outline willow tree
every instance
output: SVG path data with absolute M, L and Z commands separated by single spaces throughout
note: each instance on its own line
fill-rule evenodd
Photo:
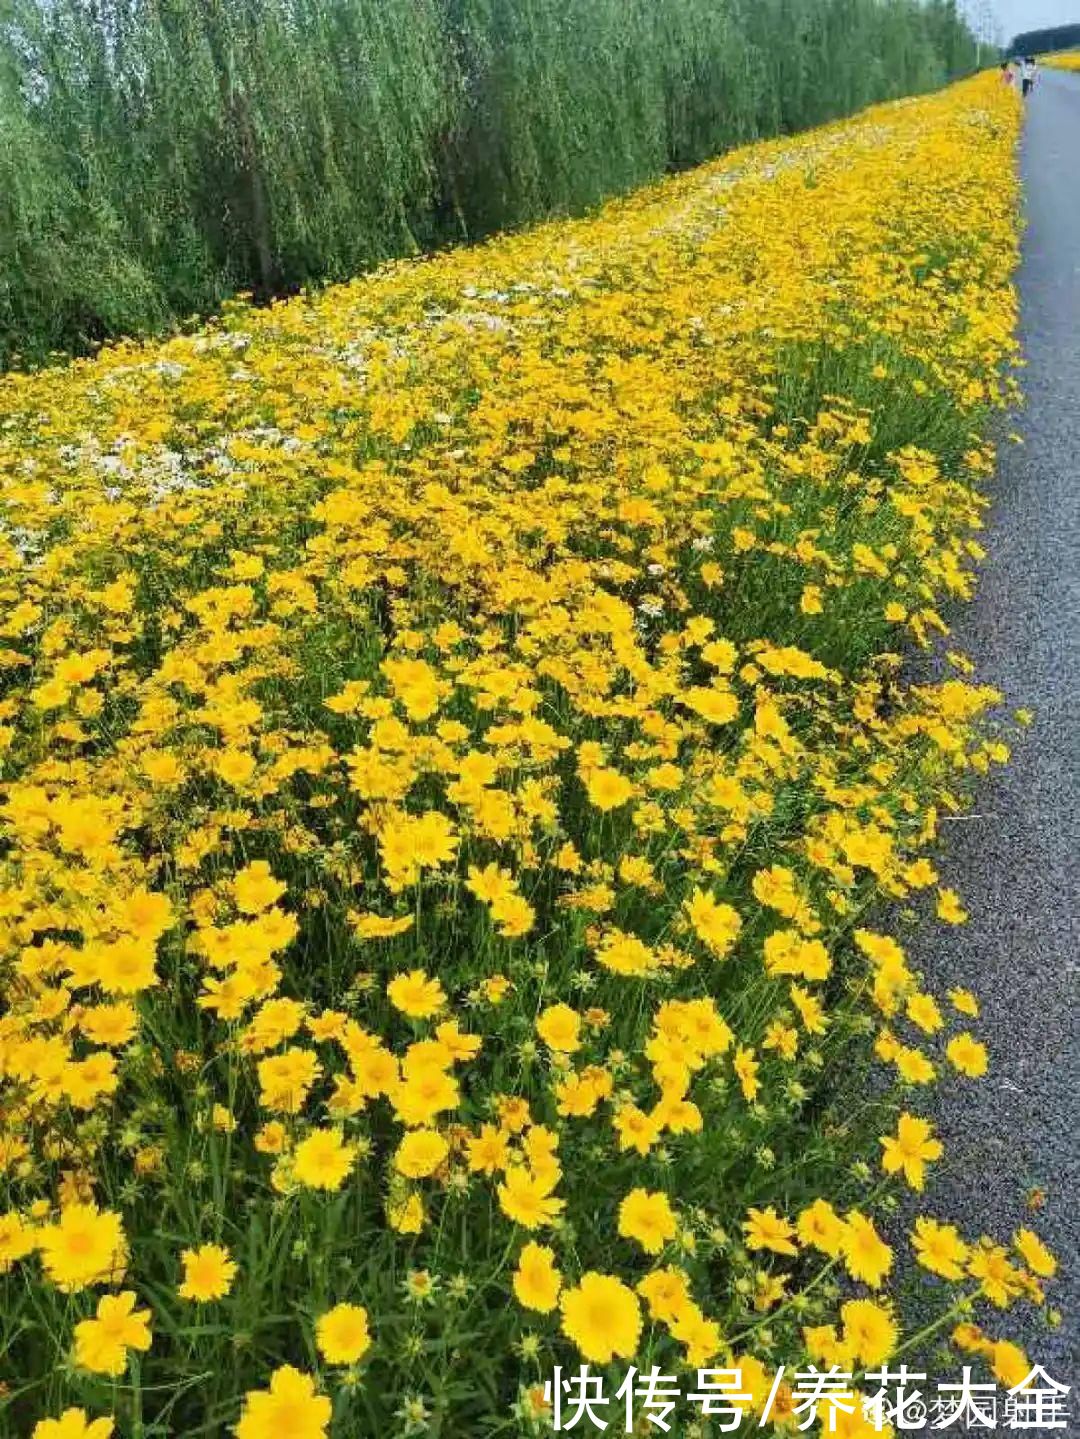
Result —
M 976 47 L 949 0 L 506 0 L 0 0 L 0 359 L 39 358 L 54 345 L 80 350 L 106 335 L 151 329 L 212 306 L 239 288 L 265 296 L 348 274 L 391 256 L 589 205 L 677 166 L 695 163 L 741 140 L 814 124 L 875 100 L 932 87 L 973 64 Z

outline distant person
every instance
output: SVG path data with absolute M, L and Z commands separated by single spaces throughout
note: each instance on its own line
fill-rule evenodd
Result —
M 1036 57 L 1026 56 L 1021 67 L 1022 91 L 1024 98 L 1029 97 L 1034 87 L 1037 69 Z
M 1014 85 L 1014 73 L 1011 61 L 1007 60 L 1002 62 L 1001 67 L 1001 78 L 1003 83 L 1009 86 Z

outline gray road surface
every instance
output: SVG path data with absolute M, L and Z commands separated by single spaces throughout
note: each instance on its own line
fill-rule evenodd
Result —
M 1080 77 L 1043 72 L 1029 106 L 1022 158 L 1028 222 L 1020 277 L 1027 407 L 1014 422 L 1026 445 L 1003 444 L 986 543 L 989 551 L 976 601 L 957 621 L 956 638 L 978 664 L 980 677 L 1003 688 L 1011 704 L 1035 710 L 1036 722 L 1014 749 L 1014 762 L 984 789 L 976 812 L 948 825 L 944 876 L 961 890 L 971 915 L 969 924 L 925 938 L 918 962 L 937 985 L 967 984 L 983 998 L 982 1020 L 974 1027 L 990 1046 L 991 1071 L 982 1081 L 948 1085 L 938 1118 L 950 1171 L 931 1188 L 931 1208 L 970 1229 L 1008 1239 L 1020 1222 L 1039 1230 L 1064 1264 L 1049 1301 L 1064 1311 L 1064 1325 L 1052 1332 L 1039 1317 L 1011 1313 L 986 1327 L 1015 1339 L 1060 1382 L 1080 1385 L 1080 739 L 1080 160 Z M 1047 1206 L 1034 1217 L 1024 1203 L 1027 1185 L 1046 1189 Z M 1071 1435 L 1080 1436 L 1080 1388 L 1073 1387 Z

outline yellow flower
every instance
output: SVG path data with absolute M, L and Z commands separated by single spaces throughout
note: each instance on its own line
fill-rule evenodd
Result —
M 116 1377 L 124 1373 L 128 1362 L 128 1350 L 146 1351 L 151 1347 L 150 1310 L 135 1310 L 136 1296 L 131 1290 L 115 1295 L 105 1295 L 99 1300 L 95 1318 L 82 1321 L 76 1325 L 74 1332 L 76 1364 L 87 1370 Z
M 751 1251 L 766 1249 L 776 1253 L 792 1256 L 797 1254 L 796 1245 L 792 1242 L 795 1230 L 787 1220 L 777 1214 L 773 1207 L 769 1206 L 763 1210 L 751 1207 L 748 1211 L 748 1217 L 743 1224 L 746 1246 Z
M 891 1249 L 879 1236 L 871 1220 L 857 1211 L 851 1211 L 846 1218 L 842 1251 L 849 1274 L 874 1289 L 879 1288 L 892 1267 L 893 1258 Z
M 270 1155 L 277 1155 L 283 1153 L 286 1147 L 288 1137 L 284 1125 L 277 1121 L 269 1121 L 256 1131 L 254 1137 L 254 1146 L 258 1152 Z
M 417 817 L 399 812 L 387 817 L 387 823 L 379 832 L 379 848 L 387 874 L 387 883 L 393 893 L 418 881 L 422 869 L 436 867 L 453 858 L 459 845 L 459 837 L 450 819 L 440 812 L 432 810 Z
M 977 1018 L 979 1014 L 979 1007 L 978 1000 L 970 991 L 960 988 L 949 990 L 949 999 L 953 1006 L 958 1012 L 973 1018 Z
M 268 863 L 262 859 L 250 863 L 236 873 L 232 882 L 233 892 L 238 909 L 244 914 L 256 915 L 271 907 L 285 893 L 286 885 L 275 878 Z
M 1009 1263 L 1005 1249 L 984 1239 L 973 1251 L 968 1261 L 967 1272 L 981 1282 L 982 1293 L 997 1307 L 1006 1308 L 1022 1290 L 1022 1274 Z
M 717 902 L 713 896 L 698 887 L 693 893 L 686 906 L 688 918 L 697 936 L 716 958 L 724 958 L 733 947 L 741 930 L 742 922 L 738 912 L 729 904 Z
M 110 1417 L 103 1417 L 89 1421 L 85 1410 L 73 1407 L 66 1409 L 58 1419 L 48 1418 L 38 1421 L 31 1434 L 31 1439 L 110 1439 L 114 1431 L 114 1420 Z
M 841 1306 L 841 1318 L 843 1326 L 843 1341 L 863 1367 L 869 1368 L 881 1365 L 894 1352 L 898 1336 L 897 1327 L 890 1311 L 885 1307 L 873 1301 L 856 1299 L 847 1302 Z
M 931 1123 L 924 1118 L 904 1112 L 899 1116 L 896 1136 L 885 1136 L 881 1140 L 884 1152 L 881 1165 L 887 1174 L 902 1172 L 909 1185 L 918 1192 L 924 1188 L 926 1164 L 940 1158 L 943 1152 L 942 1143 L 934 1137 Z
M 954 1327 L 950 1337 L 952 1344 L 963 1352 L 988 1354 L 992 1348 L 992 1341 L 987 1340 L 979 1326 L 972 1323 L 962 1323 Z
M 939 918 L 948 923 L 958 925 L 966 922 L 968 916 L 962 905 L 958 894 L 953 889 L 941 888 L 938 893 L 936 912 Z
M 796 1227 L 799 1240 L 803 1245 L 812 1246 L 832 1258 L 837 1258 L 841 1254 L 845 1232 L 844 1223 L 826 1200 L 818 1199 L 799 1214 Z
M 584 1274 L 578 1287 L 563 1291 L 560 1301 L 563 1333 L 574 1342 L 585 1360 L 591 1363 L 608 1364 L 614 1358 L 630 1359 L 636 1354 L 642 1323 L 639 1303 L 633 1291 L 615 1277 L 591 1271 Z
M 530 1173 L 524 1165 L 516 1165 L 507 1171 L 505 1181 L 498 1189 L 497 1193 L 501 1209 L 513 1221 L 530 1230 L 551 1224 L 564 1209 L 564 1201 L 551 1195 L 558 1179 L 558 1173 L 541 1177 Z
M 512 987 L 511 982 L 506 976 L 497 974 L 489 977 L 483 981 L 481 988 L 484 995 L 488 1002 L 496 1006 L 502 1003 Z
M 340 1188 L 353 1165 L 356 1155 L 356 1147 L 345 1142 L 340 1132 L 332 1130 L 315 1130 L 297 1145 L 293 1156 L 292 1173 L 297 1182 L 311 1188 L 334 1191 Z
M 389 1224 L 395 1232 L 403 1234 L 417 1234 L 421 1232 L 425 1221 L 425 1214 L 423 1204 L 418 1194 L 412 1193 L 403 1198 L 391 1196 L 387 1201 L 386 1212 Z
M 649 974 L 656 966 L 656 959 L 650 947 L 636 936 L 612 929 L 604 938 L 597 950 L 597 958 L 600 964 L 615 973 L 625 977 L 640 977 Z
M 1019 1346 L 1008 1341 L 1001 1340 L 993 1342 L 990 1354 L 990 1361 L 993 1374 L 1002 1385 L 1009 1389 L 1017 1388 L 1032 1374 L 1033 1366 L 1025 1351 Z
M 237 1439 L 301 1439 L 325 1439 L 332 1412 L 331 1400 L 317 1394 L 314 1379 L 287 1364 L 277 1369 L 271 1377 L 269 1389 L 265 1391 L 250 1391 L 246 1394 L 242 1414 L 236 1428 Z
M 954 1226 L 940 1223 L 928 1217 L 921 1216 L 916 1219 L 912 1239 L 917 1261 L 922 1267 L 948 1280 L 957 1281 L 963 1278 L 970 1251 Z
M 506 1168 L 509 1157 L 509 1139 L 505 1132 L 489 1123 L 482 1125 L 478 1134 L 469 1138 L 467 1142 L 467 1159 L 470 1170 L 490 1175 L 501 1171 Z
M 457 1107 L 460 1097 L 459 1086 L 453 1077 L 433 1063 L 423 1063 L 411 1068 L 401 1083 L 392 1085 L 389 1092 L 396 1115 L 404 1123 L 412 1127 L 429 1126 L 441 1112 Z
M 533 928 L 536 916 L 533 908 L 523 896 L 514 894 L 498 898 L 492 903 L 491 913 L 501 935 L 508 938 L 516 938 L 526 934 Z
M 821 1325 L 803 1327 L 803 1340 L 809 1355 L 817 1363 L 823 1363 L 831 1367 L 836 1366 L 851 1371 L 855 1365 L 855 1354 L 849 1341 L 841 1339 L 837 1332 L 835 1325 Z
M 632 1148 L 642 1155 L 647 1153 L 660 1136 L 661 1126 L 655 1117 L 646 1114 L 633 1104 L 626 1104 L 619 1108 L 614 1117 L 612 1123 L 619 1137 L 619 1150 L 624 1151 Z
M 184 1279 L 177 1290 L 181 1298 L 202 1302 L 220 1299 L 229 1292 L 237 1269 L 226 1248 L 218 1245 L 206 1244 L 197 1249 L 187 1249 L 182 1252 L 181 1259 L 184 1269 Z
M 358 939 L 363 941 L 381 938 L 390 938 L 406 932 L 413 927 L 415 917 L 411 915 L 399 917 L 386 917 L 375 914 L 355 914 L 350 916 L 354 933 Z
M 842 1401 L 844 1408 L 839 1404 L 829 1406 L 829 1421 L 832 1435 L 839 1439 L 881 1439 L 881 1435 L 892 1436 L 892 1426 L 887 1423 L 883 1429 L 873 1414 L 868 1414 L 863 1407 L 863 1396 L 854 1388 L 841 1388 L 836 1397 Z
M 599 767 L 590 771 L 584 776 L 585 786 L 590 802 L 598 809 L 605 812 L 621 807 L 634 796 L 634 788 L 633 783 L 615 769 Z
M 1053 1278 L 1057 1272 L 1058 1266 L 1056 1258 L 1036 1234 L 1029 1229 L 1020 1228 L 1014 1238 L 1014 1245 L 1034 1274 L 1045 1279 Z
M 651 1318 L 667 1324 L 686 1311 L 691 1302 L 690 1289 L 686 1274 L 680 1269 L 669 1267 L 661 1270 L 655 1270 L 640 1281 L 637 1286 L 637 1292 L 646 1300 Z
M 661 1192 L 651 1192 L 639 1187 L 634 1189 L 621 1201 L 618 1213 L 618 1231 L 621 1237 L 633 1239 L 649 1254 L 659 1254 L 667 1242 L 674 1238 L 677 1231 L 677 1220 L 667 1196 Z
M 423 970 L 415 969 L 392 980 L 387 988 L 387 995 L 393 1005 L 409 1018 L 428 1018 L 439 1012 L 446 1004 L 446 997 L 440 982 L 427 976 Z
M 133 994 L 157 984 L 155 940 L 143 938 L 122 937 L 96 951 L 96 979 L 106 993 Z
M 978 1078 L 987 1073 L 988 1063 L 986 1047 L 966 1031 L 952 1038 L 946 1048 L 946 1054 L 952 1066 L 967 1077 Z
M 554 1051 L 568 1054 L 577 1051 L 581 1046 L 580 1034 L 581 1018 L 577 1011 L 562 1002 L 548 1007 L 541 1013 L 536 1022 L 536 1030 L 542 1040 Z
M 894 1056 L 894 1061 L 901 1078 L 911 1084 L 927 1084 L 934 1080 L 935 1074 L 933 1063 L 919 1050 L 913 1047 L 897 1046 Z
M 689 1304 L 676 1316 L 671 1325 L 672 1336 L 686 1347 L 685 1362 L 689 1368 L 698 1368 L 704 1366 L 720 1351 L 724 1342 L 722 1333 L 717 1323 L 709 1319 L 693 1304 Z
M 255 758 L 249 753 L 242 750 L 229 749 L 221 751 L 215 758 L 214 769 L 217 775 L 227 784 L 238 789 L 242 788 L 250 782 L 255 772 L 256 766 Z
M 751 1102 L 755 1100 L 760 1089 L 760 1083 L 758 1079 L 759 1065 L 752 1049 L 740 1045 L 736 1050 L 732 1063 L 735 1074 L 739 1081 L 741 1090 L 747 1101 Z
M 406 1134 L 400 1143 L 394 1159 L 394 1166 L 399 1173 L 410 1178 L 430 1177 L 444 1162 L 449 1152 L 449 1147 L 446 1141 L 437 1131 L 421 1128 Z
M 530 1241 L 522 1250 L 513 1279 L 513 1287 L 518 1300 L 524 1307 L 544 1313 L 552 1311 L 556 1306 L 562 1284 L 562 1277 L 555 1263 L 554 1253 L 551 1249 Z
M 0 1215 L 0 1275 L 6 1274 L 14 1264 L 34 1251 L 38 1243 L 38 1237 L 32 1227 L 27 1224 L 17 1212 L 11 1211 Z
M 680 702 L 688 707 L 710 724 L 717 725 L 727 725 L 739 716 L 740 708 L 737 697 L 728 689 L 722 687 L 724 682 L 720 681 L 712 686 L 695 686 L 684 691 L 680 697 Z
M 66 1293 L 74 1292 L 92 1284 L 114 1282 L 123 1275 L 126 1262 L 126 1246 L 120 1216 L 109 1211 L 100 1212 L 94 1204 L 77 1203 L 66 1206 L 56 1223 L 46 1226 L 41 1230 L 38 1241 L 43 1266 L 50 1280 Z
M 371 1343 L 367 1311 L 363 1306 L 346 1303 L 340 1303 L 320 1316 L 316 1323 L 316 1342 L 320 1353 L 327 1363 L 338 1365 L 351 1365 L 359 1362 L 370 1347 Z
M 941 1029 L 944 1024 L 939 1008 L 933 998 L 925 994 L 915 993 L 908 998 L 906 1012 L 909 1019 L 926 1033 L 931 1034 Z

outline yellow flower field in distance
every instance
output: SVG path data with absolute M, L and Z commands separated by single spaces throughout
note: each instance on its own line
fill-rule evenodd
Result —
M 1080 51 L 1053 53 L 1042 57 L 1041 63 L 1052 68 L 1075 72 L 1080 72 Z
M 1008 753 L 1011 720 L 947 640 L 949 610 L 972 594 L 993 457 L 984 423 L 1014 392 L 1018 99 L 994 74 L 803 136 L 750 148 L 574 219 L 432 258 L 258 311 L 237 303 L 205 330 L 0 382 L 0 1432 L 50 1436 L 500 1434 L 541 1430 L 553 1367 L 740 1368 L 749 1429 L 788 1424 L 793 1398 L 777 1367 L 836 1364 L 854 1376 L 955 1341 L 944 1361 L 1023 1378 L 1002 1309 L 1042 1301 L 1056 1263 L 1034 1233 L 964 1234 L 919 1197 L 942 1154 L 924 1095 L 976 1082 L 988 1068 L 975 995 L 927 993 L 908 949 L 915 922 L 961 924 L 966 914 L 934 854 L 940 823 Z M 912 1270 L 926 1287 L 931 1320 L 913 1334 L 894 1299 Z M 919 1213 L 893 1234 L 895 1210 L 913 1192 Z M 843 1433 L 870 1432 L 856 1408 Z

